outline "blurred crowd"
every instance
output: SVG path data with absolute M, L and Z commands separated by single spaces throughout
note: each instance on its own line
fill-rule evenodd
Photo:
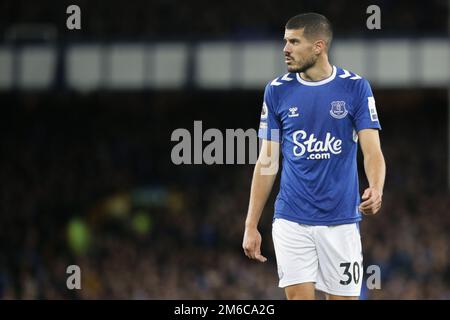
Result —
M 171 131 L 181 126 L 192 131 L 193 120 L 204 120 L 203 127 L 230 128 L 257 128 L 262 92 L 195 93 L 177 92 L 62 94 L 27 94 L 5 93 L 0 96 L 2 106 L 0 160 L 0 297 L 6 299 L 284 299 L 284 292 L 279 288 L 271 235 L 271 225 L 274 191 L 264 212 L 260 228 L 263 238 L 262 252 L 270 259 L 264 264 L 249 261 L 242 252 L 241 243 L 253 167 L 249 165 L 172 165 L 169 152 L 175 143 L 170 141 Z M 381 290 L 367 290 L 364 282 L 362 299 L 450 299 L 450 252 L 448 247 L 450 222 L 446 164 L 447 158 L 445 93 L 376 92 L 382 126 L 381 138 L 388 169 L 382 212 L 374 217 L 365 217 L 361 224 L 365 267 L 378 264 L 381 271 Z M 66 267 L 77 264 L 81 269 L 81 290 L 68 290 Z M 360 161 L 361 190 L 367 186 Z M 232 115 L 239 111 L 239 120 Z M 396 102 L 403 101 L 403 107 Z
M 89 1 L 85 0 L 71 1 L 57 1 L 47 0 L 36 2 L 21 0 L 8 0 L 0 2 L 0 36 L 7 37 L 14 35 L 25 36 L 27 30 L 36 36 L 40 29 L 54 32 L 55 36 L 63 38 L 98 39 L 122 38 L 126 40 L 139 38 L 143 39 L 154 38 L 165 40 L 172 38 L 185 40 L 191 38 L 237 38 L 280 37 L 285 24 L 290 17 L 303 12 L 319 12 L 328 17 L 333 24 L 337 35 L 342 37 L 355 36 L 374 35 L 374 31 L 367 29 L 366 22 L 369 15 L 366 11 L 369 5 L 378 5 L 381 9 L 381 30 L 376 30 L 376 35 L 423 35 L 438 34 L 445 36 L 448 31 L 447 23 L 448 1 L 443 0 L 417 1 L 391 1 L 383 0 L 373 1 L 366 0 L 357 2 L 348 0 L 331 1 L 321 0 L 292 1 L 250 0 L 231 4 L 227 2 L 213 2 L 205 0 L 184 1 L 166 0 L 136 0 L 132 2 L 120 1 Z M 66 29 L 66 8 L 74 3 L 81 8 L 81 30 L 74 32 Z M 25 25 L 32 25 L 31 29 Z

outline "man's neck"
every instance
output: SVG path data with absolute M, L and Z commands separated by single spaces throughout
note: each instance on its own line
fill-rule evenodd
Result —
M 301 72 L 300 74 L 301 78 L 302 78 L 307 81 L 320 81 L 327 78 L 331 76 L 333 71 L 333 67 L 331 65 L 328 61 L 323 62 L 325 63 L 316 63 L 316 65 L 305 72 Z

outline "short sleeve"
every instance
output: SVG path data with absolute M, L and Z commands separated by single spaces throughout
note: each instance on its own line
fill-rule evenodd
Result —
M 354 118 L 355 126 L 358 133 L 360 130 L 372 128 L 381 130 L 381 128 L 376 108 L 375 100 L 369 83 L 367 80 L 362 81 L 359 89 L 356 94 L 354 101 L 355 101 L 355 107 Z
M 262 109 L 259 128 L 258 133 L 258 137 L 263 139 L 280 142 L 280 131 L 281 127 L 280 122 L 278 116 L 275 111 L 276 107 L 275 100 L 273 96 L 273 88 L 269 83 L 265 88 L 263 106 L 262 104 Z

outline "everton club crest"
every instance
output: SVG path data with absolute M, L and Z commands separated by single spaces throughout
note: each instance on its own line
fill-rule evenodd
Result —
M 331 104 L 330 115 L 335 118 L 337 119 L 341 119 L 345 117 L 348 113 L 348 112 L 345 106 L 345 102 L 343 101 L 332 101 Z

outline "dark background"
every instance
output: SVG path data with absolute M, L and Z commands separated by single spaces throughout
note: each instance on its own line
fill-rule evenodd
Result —
M 15 89 L 0 92 L 1 117 L 0 178 L 0 298 L 9 299 L 284 299 L 284 292 L 279 289 L 271 235 L 271 222 L 275 189 L 264 211 L 260 228 L 263 238 L 262 252 L 270 259 L 264 265 L 249 261 L 242 252 L 241 245 L 253 165 L 175 165 L 170 161 L 171 133 L 178 127 L 193 132 L 193 120 L 203 120 L 203 128 L 257 128 L 264 88 L 259 90 L 200 90 L 193 88 L 174 90 L 98 90 L 87 93 L 55 88 L 42 91 L 23 91 Z M 383 207 L 379 215 L 365 218 L 361 224 L 365 267 L 374 264 L 381 266 L 381 290 L 363 290 L 362 299 L 450 299 L 449 200 L 447 185 L 448 140 L 448 92 L 440 88 L 374 89 L 382 130 L 380 135 L 387 166 L 387 173 Z M 206 1 L 182 2 L 162 1 L 118 1 L 77 1 L 83 12 L 83 30 L 74 32 L 65 30 L 65 4 L 52 1 L 1 1 L 0 6 L 0 28 L 4 44 L 14 43 L 8 36 L 17 23 L 47 23 L 56 29 L 57 42 L 127 39 L 162 40 L 280 38 L 287 19 L 300 12 L 315 11 L 325 14 L 334 24 L 337 35 L 362 37 L 445 36 L 447 31 L 448 1 L 411 2 L 403 1 L 354 2 L 350 1 L 256 1 L 212 3 Z M 383 29 L 371 32 L 365 28 L 365 7 L 377 3 L 382 9 Z M 69 291 L 66 287 L 66 267 L 72 264 L 80 265 L 82 272 L 82 290 Z M 362 191 L 367 185 L 360 160 L 360 184 Z

